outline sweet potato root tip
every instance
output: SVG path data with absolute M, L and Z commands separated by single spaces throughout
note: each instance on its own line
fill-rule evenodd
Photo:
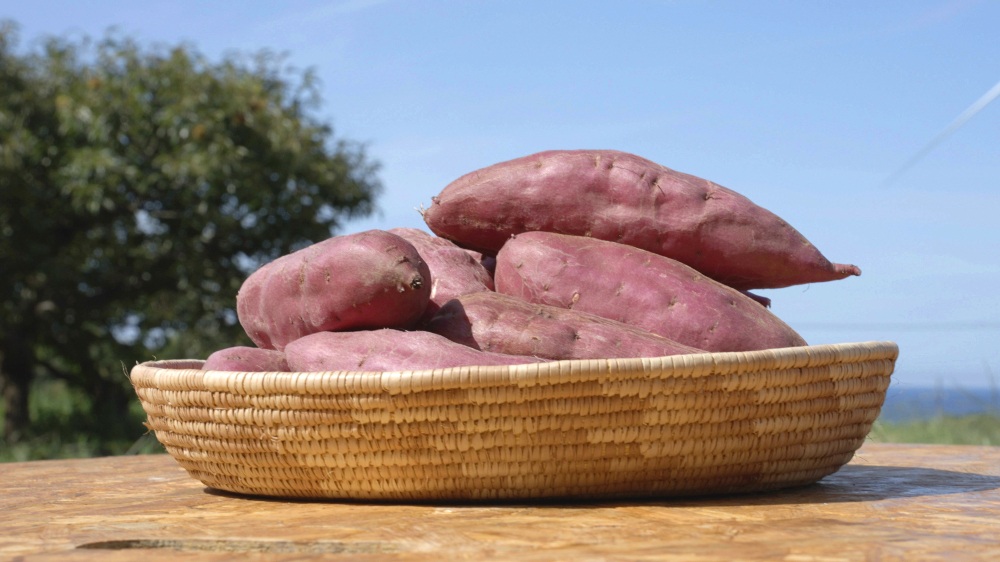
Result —
M 420 283 L 431 285 L 429 303 L 421 319 L 421 324 L 430 319 L 440 306 L 452 298 L 469 292 L 492 291 L 494 287 L 491 273 L 482 262 L 483 257 L 481 253 L 463 248 L 448 240 L 428 233 L 419 229 L 404 227 L 397 227 L 387 231 L 399 236 L 413 245 L 427 264 L 430 272 L 430 279 L 420 279 Z
M 766 308 L 771 308 L 771 299 L 748 291 L 739 291 L 743 294 Z
M 861 276 L 861 271 L 859 267 L 854 265 L 848 264 L 842 264 L 834 263 L 834 270 L 838 273 L 844 274 L 846 276 Z

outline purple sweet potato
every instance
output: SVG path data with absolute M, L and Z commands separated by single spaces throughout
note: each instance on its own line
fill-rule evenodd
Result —
M 309 335 L 288 344 L 284 350 L 290 368 L 297 372 L 334 371 L 385 371 L 414 370 L 469 366 L 509 365 L 540 362 L 540 359 L 480 351 L 448 340 L 442 336 L 424 331 L 404 331 L 388 329 L 345 332 L 322 332 Z
M 495 282 L 497 291 L 533 302 L 583 311 L 633 325 L 686 345 L 708 351 L 734 351 L 803 346 L 807 343 L 790 327 L 767 309 L 739 291 L 710 279 L 680 262 L 630 246 L 592 238 L 541 232 L 519 234 L 506 243 L 498 255 Z
M 411 327 L 420 319 L 429 301 L 431 282 L 429 268 L 414 247 L 399 236 L 380 230 L 370 230 L 354 234 L 336 236 L 274 260 L 253 273 L 243 284 L 237 296 L 237 315 L 244 329 L 257 347 L 282 350 L 287 343 L 312 333 L 333 330 Z
M 430 300 L 422 320 L 429 320 L 443 304 L 455 297 L 469 293 L 494 290 L 492 275 L 481 263 L 481 255 L 461 248 L 449 240 L 432 235 L 424 231 L 413 228 L 397 227 L 387 231 L 398 235 L 412 244 L 427 264 L 432 278 Z
M 831 263 L 793 227 L 771 212 L 753 203 L 745 196 L 701 178 L 675 171 L 630 153 L 606 150 L 546 151 L 497 164 L 466 174 L 445 187 L 422 214 L 431 231 L 464 247 L 494 255 L 512 235 L 530 231 L 545 231 L 584 236 L 627 244 L 678 260 L 717 280 L 738 289 L 770 288 L 840 279 L 861 273 L 857 266 Z
M 246 346 L 236 346 L 216 351 L 209 355 L 201 369 L 206 370 L 253 372 L 287 372 L 289 369 L 283 352 L 271 349 L 264 349 Z
M 584 312 L 558 307 L 531 303 L 518 298 L 493 292 L 464 295 L 446 303 L 425 328 L 458 343 L 482 350 L 514 355 L 536 356 L 552 360 L 573 359 L 651 357 L 697 353 L 701 351 L 633 326 Z

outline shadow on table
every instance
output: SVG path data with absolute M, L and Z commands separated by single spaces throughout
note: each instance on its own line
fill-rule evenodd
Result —
M 901 466 L 849 465 L 816 483 L 801 487 L 756 494 L 683 498 L 668 503 L 680 505 L 772 505 L 820 503 L 864 502 L 903 498 L 925 497 L 986 491 L 1000 488 L 1000 477 L 936 469 Z M 664 499 L 655 503 L 664 504 Z
M 307 503 L 322 502 L 358 504 L 444 506 L 498 506 L 509 507 L 521 505 L 578 508 L 630 505 L 697 506 L 776 505 L 823 503 L 859 502 L 988 491 L 1000 488 L 1000 476 L 986 475 L 936 469 L 900 466 L 848 465 L 815 484 L 770 492 L 669 498 L 658 497 L 597 500 L 561 499 L 543 499 L 535 501 L 406 501 L 316 500 L 296 498 L 277 498 L 237 494 L 209 488 L 205 492 L 214 495 L 266 502 L 298 502 Z

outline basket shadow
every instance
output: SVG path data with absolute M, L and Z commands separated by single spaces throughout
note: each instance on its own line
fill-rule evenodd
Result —
M 960 494 L 1000 489 L 1000 476 L 915 467 L 867 465 L 849 465 L 814 484 L 766 492 L 714 495 L 696 495 L 672 497 L 655 496 L 602 499 L 554 498 L 499 500 L 374 500 L 287 498 L 239 494 L 208 487 L 203 490 L 208 494 L 250 501 L 296 503 L 328 503 L 390 505 L 476 507 L 502 507 L 533 506 L 582 508 L 639 505 L 673 507 L 698 506 L 780 505 L 822 503 L 864 502 L 890 499 Z
M 718 506 L 729 505 L 778 505 L 824 503 L 867 502 L 891 499 L 914 498 L 979 492 L 1000 489 L 1000 476 L 969 473 L 937 469 L 904 466 L 862 465 L 849 465 L 814 484 L 763 493 L 723 496 L 707 496 L 684 498 L 674 501 L 657 501 L 661 504 Z

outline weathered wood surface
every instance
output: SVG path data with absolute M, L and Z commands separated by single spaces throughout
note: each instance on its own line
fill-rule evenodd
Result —
M 868 444 L 839 472 L 809 487 L 766 494 L 673 500 L 657 499 L 594 503 L 548 503 L 492 505 L 404 505 L 293 501 L 239 497 L 211 491 L 189 476 L 167 455 L 1 464 L 3 473 L 0 500 L 0 560 L 175 560 L 217 560 L 240 559 L 299 560 L 318 558 L 353 560 L 647 560 L 669 558 L 673 560 L 1000 560 L 1000 447 L 929 446 Z

